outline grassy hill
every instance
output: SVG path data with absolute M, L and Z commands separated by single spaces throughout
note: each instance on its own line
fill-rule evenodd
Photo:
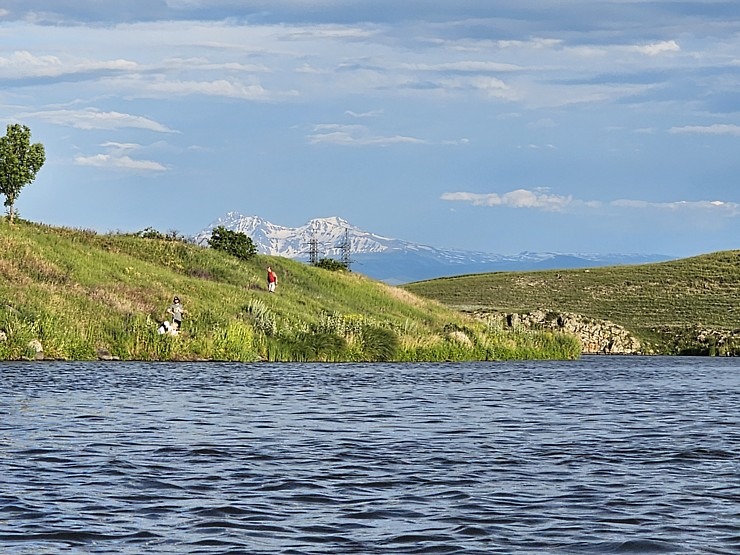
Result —
M 470 360 L 528 358 L 573 358 L 579 355 L 579 345 L 571 337 L 544 333 L 514 333 L 488 327 L 438 303 L 353 273 L 333 272 L 284 258 L 261 256 L 245 261 L 217 251 L 189 244 L 175 238 L 146 238 L 133 234 L 99 234 L 90 231 L 51 227 L 18 220 L 12 227 L 5 218 L 0 218 L 0 360 L 34 358 L 41 346 L 44 358 L 84 360 L 110 356 L 124 360 L 267 360 L 290 361 Z M 174 295 L 181 297 L 187 313 L 180 336 L 159 335 L 156 331 Z M 269 264 L 278 272 L 279 283 L 276 295 L 266 292 L 265 269 Z
M 522 313 L 537 309 L 575 313 L 594 318 L 610 320 L 625 327 L 644 340 L 666 345 L 686 331 L 701 328 L 731 332 L 740 328 L 740 250 L 720 252 L 678 260 L 644 265 L 515 273 L 509 272 L 469 275 L 424 281 L 405 285 L 404 289 L 421 296 L 439 301 L 458 310 L 482 309 Z

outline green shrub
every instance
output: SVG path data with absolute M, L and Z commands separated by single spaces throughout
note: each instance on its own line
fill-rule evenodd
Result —
M 257 250 L 251 238 L 243 233 L 229 230 L 222 226 L 218 226 L 212 231 L 212 235 L 208 242 L 209 246 L 214 249 L 225 252 L 243 260 L 248 260 L 252 258 L 257 254 Z
M 259 331 L 268 336 L 273 336 L 277 334 L 277 324 L 274 313 L 266 305 L 261 299 L 251 299 L 246 308 L 246 312 L 254 328 Z
M 256 360 L 256 355 L 253 344 L 253 329 L 246 323 L 235 320 L 228 323 L 225 327 L 219 326 L 213 330 L 213 346 L 212 353 L 209 357 L 210 359 L 240 361 L 246 362 Z
M 398 337 L 392 330 L 376 327 L 365 327 L 362 331 L 361 337 L 362 351 L 367 361 L 378 362 L 391 361 L 396 359 L 400 343 Z
M 165 234 L 151 227 L 148 227 L 143 230 L 133 234 L 138 237 L 166 241 L 171 241 L 186 242 L 188 241 L 187 237 L 178 233 L 177 231 L 173 230 Z
M 323 258 L 314 264 L 314 266 L 320 268 L 325 269 L 331 271 L 348 271 L 348 266 L 347 264 L 334 259 L 328 258 Z

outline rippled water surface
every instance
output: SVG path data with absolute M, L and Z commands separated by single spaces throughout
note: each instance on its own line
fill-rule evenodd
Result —
M 0 553 L 162 553 L 367 554 L 626 553 L 740 553 L 740 362 L 735 359 L 586 357 L 579 361 L 419 365 L 294 365 L 91 363 L 0 363 Z

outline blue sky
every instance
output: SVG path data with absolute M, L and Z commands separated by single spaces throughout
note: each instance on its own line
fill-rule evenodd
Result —
M 0 124 L 24 123 L 47 149 L 47 161 L 34 183 L 23 189 L 16 204 L 22 218 L 54 225 L 109 231 L 136 231 L 147 228 L 193 234 L 229 211 L 260 216 L 282 226 L 298 226 L 315 217 L 339 216 L 366 230 L 427 245 L 510 254 L 523 251 L 649 253 L 685 256 L 740 247 L 740 6 L 736 0 L 403 0 L 0 0 Z

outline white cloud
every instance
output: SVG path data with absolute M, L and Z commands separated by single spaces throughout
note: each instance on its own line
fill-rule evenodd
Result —
M 349 110 L 345 110 L 345 114 L 355 118 L 366 118 L 375 117 L 379 116 L 383 114 L 383 110 L 377 110 L 360 113 Z
M 79 129 L 87 130 L 100 129 L 109 130 L 125 128 L 133 128 L 165 133 L 174 133 L 172 129 L 149 118 L 116 112 L 106 112 L 93 108 L 89 108 L 81 110 L 50 110 L 23 114 L 27 117 L 33 117 L 53 124 L 73 127 Z
M 600 59 L 608 56 L 613 58 L 615 54 L 627 52 L 653 57 L 668 53 L 677 53 L 681 51 L 680 45 L 674 40 L 667 40 L 653 43 L 626 45 L 605 43 L 598 45 L 586 45 L 564 46 L 563 50 L 568 53 L 579 57 L 584 60 L 593 59 Z
M 556 149 L 555 145 L 549 143 L 541 145 L 539 144 L 531 143 L 527 145 L 526 144 L 526 148 L 536 150 L 544 148 L 552 150 Z M 523 148 L 521 146 L 517 148 Z
M 146 160 L 135 160 L 127 156 L 116 156 L 108 154 L 100 154 L 86 157 L 80 156 L 75 158 L 76 164 L 83 166 L 90 166 L 100 168 L 107 168 L 140 171 L 166 171 L 165 167 L 157 162 Z
M 740 136 L 740 126 L 731 124 L 714 124 L 706 126 L 692 126 L 674 127 L 669 130 L 670 133 L 675 134 L 698 134 L 721 135 L 727 135 Z
M 125 59 L 105 60 L 73 59 L 63 59 L 54 55 L 37 55 L 25 50 L 13 51 L 9 56 L 0 56 L 0 76 L 8 78 L 57 77 L 64 75 L 104 71 L 132 71 L 138 68 L 136 63 Z
M 444 145 L 467 145 L 471 143 L 470 139 L 466 138 L 460 138 L 462 139 L 452 140 L 446 140 L 442 141 L 443 146 Z
M 438 87 L 449 93 L 457 92 L 458 93 L 472 92 L 481 93 L 485 98 L 499 99 L 509 101 L 517 101 L 520 97 L 519 93 L 505 82 L 497 78 L 484 75 L 459 75 L 440 78 L 434 82 Z
M 377 34 L 376 30 L 369 28 L 364 28 L 351 26 L 333 25 L 314 25 L 316 26 L 295 27 L 290 30 L 284 35 L 284 39 L 289 40 L 328 40 L 367 39 Z
M 505 72 L 518 71 L 522 69 L 521 67 L 513 64 L 495 62 L 491 61 L 463 60 L 459 61 L 434 64 L 403 64 L 399 67 L 408 70 L 434 72 L 473 72 L 477 73 L 496 72 Z
M 541 49 L 550 49 L 557 48 L 563 45 L 564 41 L 560 39 L 552 39 L 535 37 L 529 40 L 502 40 L 496 41 L 496 45 L 500 48 L 516 48 Z
M 610 202 L 611 206 L 622 208 L 666 210 L 676 212 L 705 212 L 732 217 L 740 215 L 740 203 L 720 201 L 689 201 L 657 202 L 650 202 L 637 200 L 621 199 Z
M 194 96 L 201 96 L 218 97 L 249 101 L 275 101 L 297 96 L 297 91 L 269 91 L 258 82 L 246 83 L 235 80 L 222 79 L 208 80 L 189 80 L 171 79 L 161 75 L 152 79 L 137 75 L 108 80 L 108 84 L 128 95 L 139 98 L 164 98 Z
M 660 41 L 660 42 L 642 45 L 636 45 L 629 48 L 632 50 L 650 56 L 655 56 L 666 53 L 679 52 L 681 49 L 678 43 L 674 40 L 667 41 Z
M 155 93 L 159 95 L 176 95 L 180 96 L 191 95 L 201 95 L 225 97 L 247 100 L 268 100 L 271 96 L 260 84 L 246 84 L 220 79 L 213 81 L 194 81 L 158 80 L 142 84 L 148 93 Z
M 476 206 L 503 206 L 515 208 L 527 208 L 548 211 L 562 211 L 574 202 L 571 196 L 554 195 L 520 189 L 501 194 L 493 193 L 477 193 L 463 192 L 445 193 L 441 196 L 441 200 L 467 202 Z
M 322 69 L 317 68 L 309 64 L 305 63 L 295 69 L 295 73 L 301 73 L 313 75 L 325 75 L 330 73 L 329 71 Z
M 108 153 L 89 156 L 77 156 L 74 162 L 78 165 L 98 168 L 131 171 L 159 172 L 166 171 L 166 167 L 158 162 L 147 160 L 135 159 L 128 155 L 129 152 L 140 149 L 142 146 L 134 143 L 127 143 L 107 142 L 100 145 L 102 147 L 108 149 Z
M 229 61 L 219 63 L 210 61 L 207 57 L 193 57 L 191 58 L 171 58 L 163 61 L 162 66 L 169 70 L 179 70 L 181 69 L 190 71 L 195 70 L 240 73 L 270 73 L 270 68 L 263 64 L 244 63 Z
M 313 127 L 314 134 L 308 136 L 309 143 L 314 144 L 334 144 L 346 146 L 388 146 L 394 144 L 425 144 L 428 142 L 421 139 L 401 135 L 383 136 L 371 135 L 366 127 L 358 125 L 324 124 L 320 124 Z
M 560 212 L 578 208 L 595 209 L 604 207 L 605 203 L 600 201 L 575 199 L 571 196 L 557 195 L 523 189 L 519 189 L 501 194 L 493 193 L 449 192 L 441 194 L 441 200 L 465 202 L 477 206 L 523 208 L 554 212 Z M 648 210 L 664 210 L 676 212 L 711 213 L 717 215 L 731 217 L 740 216 L 740 203 L 720 201 L 688 201 L 654 202 L 630 199 L 620 199 L 606 203 L 613 208 Z
M 462 98 L 478 95 L 491 102 L 520 102 L 522 106 L 538 108 L 583 103 L 605 103 L 650 92 L 650 85 L 602 83 L 590 78 L 604 73 L 603 58 L 593 62 L 582 59 L 577 41 L 538 37 L 522 40 L 494 40 L 470 36 L 456 40 L 440 39 L 439 46 L 431 47 L 427 36 L 399 36 L 397 28 L 370 24 L 298 24 L 264 25 L 227 21 L 180 21 L 124 24 L 100 30 L 85 27 L 55 28 L 49 40 L 61 45 L 49 55 L 20 49 L 6 58 L 0 57 L 0 76 L 59 76 L 89 72 L 84 78 L 100 88 L 95 94 L 141 98 L 199 95 L 255 101 L 280 101 L 300 96 L 306 99 L 381 91 L 385 94 L 456 96 Z M 593 46 L 607 56 L 615 52 L 631 51 L 651 56 L 681 50 L 675 39 L 635 45 L 611 44 Z M 127 59 L 88 60 L 90 50 L 76 45 L 83 36 L 82 46 L 97 39 L 116 46 L 113 57 L 101 46 L 101 57 L 117 58 L 123 51 Z M 642 64 L 656 65 L 667 62 L 640 61 L 640 57 L 631 56 L 626 71 L 639 71 Z M 397 40 L 408 44 L 408 56 L 399 57 L 393 49 Z M 244 74 L 259 74 L 261 81 L 251 80 Z M 462 56 L 458 47 L 461 43 L 469 49 Z M 423 29 L 432 36 L 437 29 L 433 26 Z M 575 75 L 577 83 L 567 81 Z M 506 81 L 497 78 L 505 73 Z

